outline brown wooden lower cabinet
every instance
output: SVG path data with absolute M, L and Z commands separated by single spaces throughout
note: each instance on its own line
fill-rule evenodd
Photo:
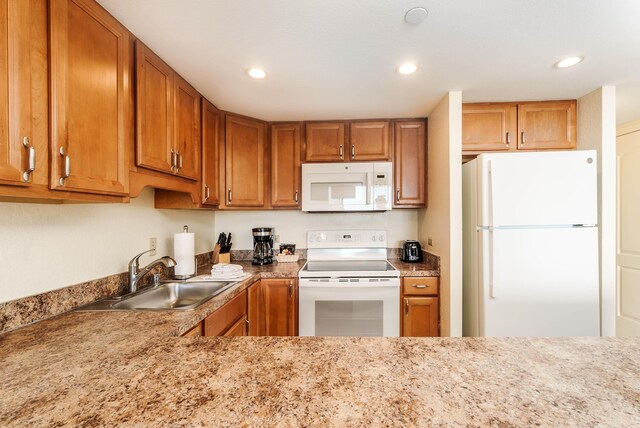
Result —
M 406 337 L 435 337 L 439 336 L 439 312 L 438 281 L 438 277 L 421 277 L 419 278 L 403 278 L 403 285 L 401 299 L 401 336 Z
M 201 337 L 202 335 L 202 323 L 200 322 L 195 326 L 191 329 L 182 335 L 184 337 Z
M 246 336 L 247 334 L 247 321 L 246 317 L 243 317 L 237 321 L 232 327 L 223 334 L 223 336 Z
M 248 304 L 249 336 L 297 336 L 297 303 L 298 299 L 297 280 L 293 278 L 285 278 L 283 279 L 264 279 L 251 285 L 248 292 Z
M 243 291 L 206 318 L 204 321 L 204 336 L 223 336 L 232 335 L 237 336 L 238 324 L 241 320 L 241 324 L 246 324 L 247 306 L 247 290 Z

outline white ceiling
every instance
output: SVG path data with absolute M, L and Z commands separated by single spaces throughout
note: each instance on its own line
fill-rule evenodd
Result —
M 448 90 L 462 90 L 464 102 L 577 98 L 603 85 L 618 85 L 618 123 L 640 118 L 640 1 L 636 0 L 353 0 L 97 0 L 110 12 L 219 108 L 267 120 L 289 120 L 426 116 Z M 403 18 L 407 10 L 416 6 L 427 7 L 430 16 L 420 25 L 407 24 Z M 560 70 L 552 67 L 556 61 L 570 55 L 584 55 L 586 61 L 572 68 Z M 399 75 L 395 70 L 404 61 L 414 61 L 421 67 L 414 75 Z M 269 75 L 265 80 L 253 80 L 244 71 L 253 66 L 263 67 Z

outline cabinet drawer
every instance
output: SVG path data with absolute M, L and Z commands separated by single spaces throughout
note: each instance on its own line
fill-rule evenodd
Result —
M 438 295 L 438 277 L 405 277 L 403 280 L 403 291 L 404 295 L 415 295 L 419 296 L 430 295 Z
M 244 291 L 225 304 L 215 312 L 206 318 L 204 322 L 204 336 L 217 336 L 221 335 L 231 328 L 238 320 L 245 317 L 246 313 L 246 305 L 247 293 L 245 289 Z

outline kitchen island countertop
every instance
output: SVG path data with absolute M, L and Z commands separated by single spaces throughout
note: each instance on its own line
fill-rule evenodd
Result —
M 203 305 L 200 311 L 71 312 L 0 335 L 0 426 L 242 426 L 415 426 L 438 425 L 499 426 L 596 426 L 640 426 L 640 339 L 607 338 L 507 339 L 485 338 L 398 338 L 228 337 L 183 338 L 178 336 L 260 277 L 289 277 L 302 266 L 284 265 L 263 268 L 244 266 L 256 275 Z

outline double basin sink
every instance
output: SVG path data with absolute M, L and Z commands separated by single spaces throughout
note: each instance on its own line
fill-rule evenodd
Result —
M 194 309 L 219 294 L 236 284 L 236 282 L 210 281 L 192 282 L 166 282 L 117 298 L 107 298 L 79 308 L 78 311 L 115 310 L 185 310 Z

